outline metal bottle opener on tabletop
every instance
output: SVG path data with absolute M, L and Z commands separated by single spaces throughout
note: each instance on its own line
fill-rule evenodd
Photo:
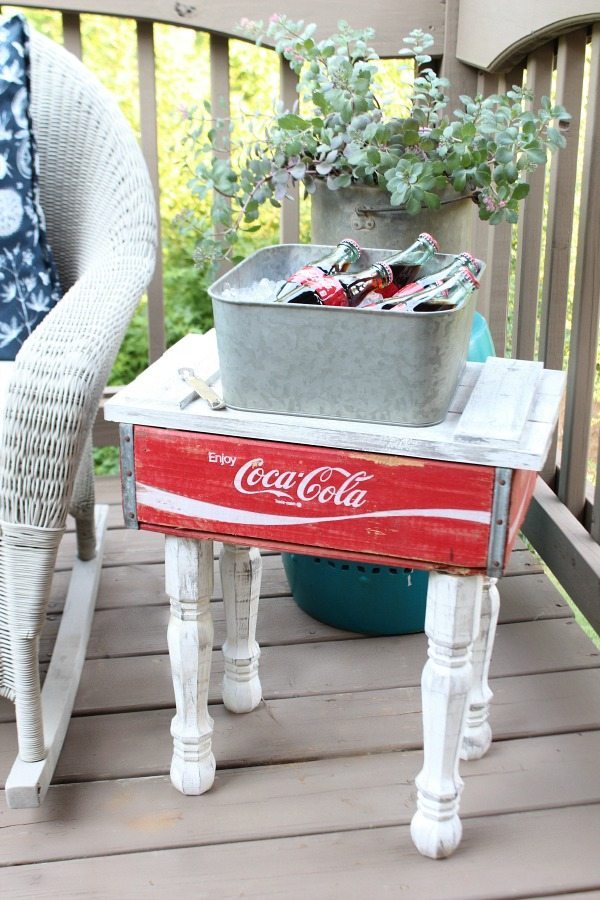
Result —
M 216 410 L 225 408 L 226 405 L 222 398 L 217 395 L 207 382 L 197 376 L 192 368 L 186 367 L 182 367 L 178 369 L 179 376 L 192 388 L 194 393 L 187 396 L 180 401 L 180 408 L 184 408 L 198 396 L 205 400 L 212 409 Z

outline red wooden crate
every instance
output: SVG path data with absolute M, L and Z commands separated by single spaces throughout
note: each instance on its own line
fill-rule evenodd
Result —
M 491 467 L 203 434 L 136 426 L 134 444 L 137 519 L 140 527 L 210 536 L 278 548 L 291 547 L 349 557 L 411 562 L 427 567 L 483 570 L 487 567 L 491 517 L 496 469 Z

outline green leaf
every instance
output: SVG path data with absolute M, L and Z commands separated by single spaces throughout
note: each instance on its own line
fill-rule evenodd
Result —
M 526 182 L 519 182 L 514 188 L 512 194 L 512 198 L 516 200 L 520 200 L 526 197 L 530 190 L 530 185 Z
M 323 176 L 328 175 L 332 170 L 334 166 L 330 163 L 324 162 L 320 162 L 315 165 L 315 169 L 318 174 Z
M 496 151 L 495 157 L 498 163 L 503 164 L 511 163 L 513 160 L 513 151 L 512 147 L 504 146 L 499 146 Z
M 547 159 L 547 155 L 545 150 L 541 148 L 532 148 L 527 150 L 528 161 L 537 165 L 542 165 L 546 163 Z
M 327 181 L 327 185 L 330 190 L 337 190 L 342 188 L 347 187 L 351 184 L 351 175 L 348 173 L 342 173 L 336 176 L 328 176 Z
M 455 174 L 452 183 L 453 187 L 456 192 L 461 193 L 465 190 L 466 186 L 466 172 L 462 171 Z
M 294 130 L 298 129 L 302 130 L 310 127 L 310 123 L 298 115 L 291 113 L 278 117 L 277 123 L 279 127 L 285 130 Z
M 424 202 L 429 209 L 439 209 L 441 205 L 440 197 L 436 194 L 425 190 L 423 197 Z
M 406 204 L 406 208 L 407 212 L 411 215 L 415 215 L 419 213 L 421 208 L 421 202 L 412 195 L 408 200 Z
M 290 174 L 293 178 L 297 180 L 301 180 L 304 176 L 306 172 L 306 165 L 303 163 L 298 163 L 290 169 Z
M 419 140 L 419 134 L 417 130 L 408 130 L 404 132 L 402 138 L 405 146 L 410 146 L 418 144 Z
M 390 201 L 392 206 L 401 206 L 405 203 L 408 192 L 408 185 L 400 185 L 391 195 Z

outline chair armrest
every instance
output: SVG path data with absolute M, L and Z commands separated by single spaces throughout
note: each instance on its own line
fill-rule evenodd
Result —
M 45 318 L 23 345 L 16 358 L 8 390 L 0 459 L 0 516 L 1 520 L 45 527 L 60 527 L 64 524 L 81 454 L 113 362 L 132 314 L 150 278 L 154 262 L 153 255 L 135 258 L 128 254 L 114 256 L 90 267 Z

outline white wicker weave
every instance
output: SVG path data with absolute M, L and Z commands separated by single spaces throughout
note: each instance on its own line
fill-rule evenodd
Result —
M 40 160 L 41 200 L 65 295 L 24 344 L 11 371 L 2 413 L 4 419 L 0 447 L 0 694 L 15 701 L 20 760 L 42 760 L 48 751 L 44 744 L 38 668 L 38 642 L 46 611 L 56 554 L 69 510 L 76 518 L 79 558 L 88 560 L 94 553 L 94 496 L 89 435 L 107 377 L 132 314 L 151 277 L 154 266 L 156 238 L 155 202 L 147 170 L 133 133 L 111 96 L 74 56 L 34 31 L 31 40 L 32 64 L 32 113 Z

